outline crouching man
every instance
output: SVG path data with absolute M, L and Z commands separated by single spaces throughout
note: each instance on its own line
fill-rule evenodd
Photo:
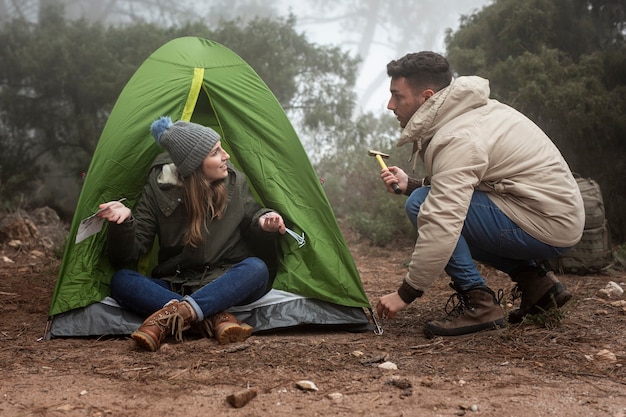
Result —
M 439 54 L 426 51 L 407 55 L 386 65 L 392 94 L 387 106 L 396 116 L 403 130 L 398 145 L 413 144 L 413 164 L 418 156 L 422 159 L 427 175 L 424 179 L 411 178 L 400 168 L 391 166 L 381 171 L 381 178 L 391 193 L 394 182 L 407 195 L 406 212 L 419 232 L 407 275 L 398 290 L 379 299 L 376 308 L 379 316 L 392 318 L 422 294 L 444 270 L 450 276 L 457 302 L 444 319 L 426 323 L 426 336 L 452 336 L 505 327 L 507 320 L 495 294 L 480 274 L 474 261 L 478 261 L 507 273 L 516 284 L 521 296 L 520 308 L 512 311 L 508 318 L 508 322 L 521 322 L 525 316 L 565 304 L 572 296 L 553 273 L 542 270 L 534 260 L 544 260 L 562 255 L 581 239 L 584 225 L 584 207 L 578 186 L 566 162 L 557 148 L 542 130 L 520 112 L 489 97 L 489 81 L 476 76 L 464 76 L 453 79 L 447 60 Z

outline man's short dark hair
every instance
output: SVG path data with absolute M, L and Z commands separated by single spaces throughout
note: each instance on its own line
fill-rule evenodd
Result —
M 439 54 L 429 51 L 423 51 L 415 53 L 410 53 L 397 60 L 392 60 L 387 66 L 387 74 L 391 77 L 405 77 L 412 88 L 429 88 L 438 91 L 446 87 L 450 84 L 452 77 L 450 67 L 446 58 Z

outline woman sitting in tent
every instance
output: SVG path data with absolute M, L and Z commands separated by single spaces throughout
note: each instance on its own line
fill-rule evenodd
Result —
M 287 230 L 281 215 L 269 209 L 262 208 L 253 198 L 244 175 L 228 162 L 230 156 L 221 146 L 220 135 L 210 128 L 184 121 L 172 122 L 169 117 L 163 117 L 152 123 L 151 132 L 157 142 L 167 150 L 172 160 L 158 157 L 152 168 L 146 185 L 134 213 L 120 202 L 110 202 L 100 205 L 101 211 L 98 216 L 109 221 L 108 247 L 111 263 L 117 268 L 135 264 L 140 257 L 150 251 L 157 236 L 159 245 L 158 263 L 149 278 L 132 269 L 119 269 L 111 279 L 111 295 L 121 306 L 149 318 L 130 336 L 143 348 L 156 352 L 169 332 L 182 342 L 182 332 L 197 323 L 221 343 L 244 341 L 251 335 L 253 328 L 224 311 L 232 306 L 248 304 L 263 296 L 269 288 L 270 275 L 267 264 L 254 254 L 251 248 L 272 245 L 272 240 Z

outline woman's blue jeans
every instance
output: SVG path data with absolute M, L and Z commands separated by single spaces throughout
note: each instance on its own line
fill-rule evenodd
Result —
M 522 270 L 536 265 L 535 260 L 545 260 L 560 256 L 571 248 L 559 248 L 548 245 L 531 236 L 509 219 L 485 193 L 480 191 L 475 191 L 473 195 L 460 237 L 444 271 L 451 277 L 457 289 L 463 291 L 475 286 L 487 286 L 474 261 L 478 261 L 504 272 L 511 276 Z M 405 205 L 407 215 L 417 229 L 417 217 L 421 205 L 428 195 L 431 187 L 421 187 L 412 192 Z
M 236 264 L 221 276 L 189 295 L 183 296 L 171 290 L 170 283 L 162 279 L 152 278 L 147 277 L 133 270 L 125 269 L 118 270 L 112 277 L 111 286 L 111 295 L 121 306 L 145 317 L 159 310 L 168 302 L 173 299 L 187 301 L 193 308 L 197 315 L 198 321 L 236 305 L 245 305 L 258 299 L 265 294 L 269 279 L 269 274 L 267 266 L 260 258 L 250 257 Z

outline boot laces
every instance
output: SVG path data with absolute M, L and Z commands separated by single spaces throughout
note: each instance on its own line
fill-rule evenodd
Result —
M 186 329 L 184 317 L 180 314 L 178 304 L 171 306 L 171 311 L 167 309 L 152 320 L 151 324 L 157 326 L 161 332 L 164 334 L 171 331 L 171 333 L 177 341 L 182 342 L 183 340 L 183 331 Z M 166 307 L 170 305 L 169 302 Z
M 452 316 L 457 317 L 463 314 L 467 305 L 465 304 L 469 305 L 468 301 L 467 296 L 459 292 L 455 292 L 450 296 L 445 305 L 444 310 L 448 316 Z
M 501 304 L 503 299 L 504 299 L 504 290 L 502 289 L 498 289 L 498 291 L 496 295 L 495 294 L 496 302 L 499 304 Z
M 466 309 L 473 310 L 474 308 L 471 304 L 469 297 L 464 293 L 458 290 L 451 284 L 451 286 L 456 292 L 451 295 L 447 301 L 444 309 L 448 317 L 449 316 L 458 317 L 464 313 Z M 498 294 L 494 294 L 497 304 L 501 304 L 501 302 L 504 297 L 504 289 L 499 289 L 497 293 Z
M 171 334 L 174 336 L 177 341 L 182 342 L 183 340 L 183 332 L 185 328 L 184 318 L 178 313 L 168 314 L 158 318 L 153 323 L 160 328 L 161 332 L 165 333 L 171 330 Z
M 512 303 L 514 306 L 516 301 L 521 299 L 522 297 L 522 292 L 518 285 L 515 285 L 511 291 L 510 296 L 511 305 Z

